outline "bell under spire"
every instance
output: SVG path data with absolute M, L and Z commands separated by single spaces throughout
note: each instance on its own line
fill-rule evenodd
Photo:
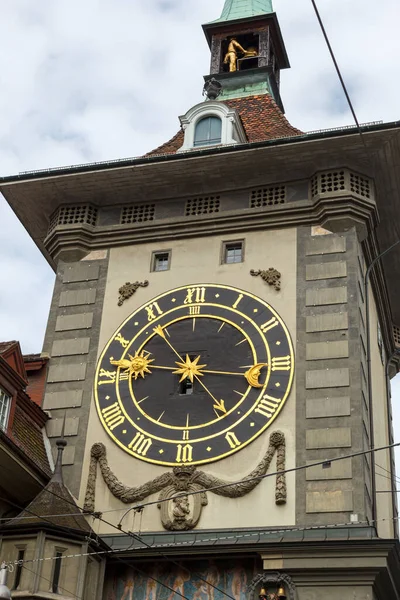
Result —
M 272 0 L 225 0 L 225 4 L 222 11 L 221 17 L 212 23 L 234 21 L 249 18 L 266 14 L 271 14 L 273 11 Z

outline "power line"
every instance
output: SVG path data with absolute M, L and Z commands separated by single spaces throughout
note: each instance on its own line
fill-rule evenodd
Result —
M 360 124 L 358 119 L 345 83 L 342 75 L 336 58 L 331 44 L 324 25 L 315 1 L 316 0 L 311 0 L 314 10 L 322 32 L 330 54 L 336 71 L 339 79 L 348 104 L 360 135 L 364 145 L 365 149 L 368 150 L 364 140 Z
M 284 534 L 293 532 L 320 531 L 350 527 L 354 528 L 355 526 L 366 525 L 370 526 L 379 522 L 388 522 L 398 521 L 400 517 L 394 517 L 392 518 L 382 518 L 375 521 L 370 520 L 340 523 L 325 525 L 297 527 L 290 527 L 275 529 L 269 529 L 265 531 L 259 531 L 250 533 L 230 535 L 198 540 L 198 543 L 221 541 L 236 540 L 252 537 L 256 534 L 262 536 L 275 535 L 278 533 Z M 118 549 L 102 550 L 98 551 L 63 555 L 60 560 L 75 558 L 95 556 L 102 556 L 110 554 L 114 555 L 119 553 L 126 552 L 132 548 L 132 543 L 128 548 Z M 33 559 L 11 561 L 7 564 L 19 565 L 56 560 L 58 558 L 53 556 Z M 183 541 L 181 542 L 174 542 L 174 546 L 193 546 L 196 542 L 191 541 L 189 542 Z M 135 534 L 139 539 L 142 536 Z M 172 544 L 167 542 L 166 546 Z M 385 492 L 376 492 L 379 493 L 387 493 Z M 128 535 L 132 535 L 131 531 Z M 180 569 L 183 566 L 179 565 Z
M 395 443 L 389 445 L 377 448 L 373 448 L 366 450 L 338 457 L 330 458 L 306 465 L 304 465 L 248 478 L 238 481 L 222 484 L 212 487 L 189 492 L 183 492 L 180 494 L 165 498 L 140 504 L 130 508 L 121 519 L 119 523 L 120 524 L 125 516 L 132 510 L 140 510 L 145 507 L 173 500 L 175 498 L 198 495 L 210 491 L 216 491 L 237 485 L 244 482 L 260 481 L 264 479 L 294 472 L 319 466 L 324 466 L 329 467 L 331 463 L 347 459 L 365 455 L 400 446 L 400 443 Z
M 129 566 L 144 576 L 154 580 L 161 585 L 180 596 L 186 600 L 190 600 L 187 597 L 150 575 L 145 573 L 136 567 L 125 561 L 119 557 L 114 557 L 120 562 Z M 93 512 L 91 516 L 98 519 L 108 525 L 130 536 L 134 539 L 139 539 L 140 543 L 147 546 L 148 548 L 152 548 L 151 545 L 147 544 L 139 535 L 120 530 L 116 525 L 104 519 L 99 515 Z M 6 498 L 0 498 L 2 500 L 7 502 L 20 510 L 28 512 L 34 517 L 39 518 L 53 526 L 55 526 L 53 522 L 49 521 L 48 517 L 42 517 L 27 508 L 24 509 Z M 235 598 L 213 584 L 202 578 L 200 574 L 193 572 L 197 577 L 205 583 L 221 593 L 231 600 L 235 600 Z M 43 486 L 43 491 L 44 491 L 78 508 L 84 512 L 83 509 L 76 504 L 59 495 Z M 191 574 L 190 570 L 158 551 L 157 553 L 169 562 Z M 70 529 L 56 525 L 61 529 L 69 533 L 70 535 Z M 123 549 L 125 553 L 128 549 Z M 6 470 L 9 470 L 5 467 L 2 467 Z
M 264 479 L 268 476 L 272 476 L 285 473 L 298 471 L 302 469 L 311 468 L 315 466 L 325 465 L 329 465 L 333 462 L 376 452 L 392 447 L 400 446 L 400 442 L 387 446 L 368 450 L 319 462 L 290 469 L 253 478 L 246 480 L 247 481 Z M 166 560 L 179 568 L 191 573 L 191 571 L 179 563 L 178 563 L 159 551 L 149 544 L 139 535 L 132 532 L 127 532 L 120 527 L 103 518 L 100 513 L 88 513 L 93 517 L 134 539 L 135 539 L 148 548 L 156 552 Z M 216 586 L 205 580 L 197 573 L 192 572 L 204 582 L 233 600 L 234 598 Z M 231 483 L 209 489 L 218 489 L 229 486 L 234 485 L 234 483 Z M 130 563 L 128 563 L 119 557 L 115 557 L 118 561 L 133 567 Z M 59 498 L 61 497 L 59 496 L 51 490 L 43 488 L 48 492 Z M 196 494 L 200 492 L 192 492 L 189 494 L 183 494 L 184 496 Z M 291 528 L 287 531 L 295 531 L 300 529 Z M 80 508 L 77 504 L 71 502 L 69 503 Z M 164 585 L 163 583 L 156 580 L 159 584 Z M 383 519 L 393 521 L 396 519 Z M 153 502 L 145 504 L 147 505 L 155 503 Z M 371 524 L 367 520 L 366 524 Z M 354 523 L 348 524 L 354 526 Z
M 111 524 L 100 517 L 106 512 L 98 511 L 88 511 L 77 505 L 77 503 L 71 501 L 42 486 L 44 491 L 51 494 L 78 509 L 82 511 L 79 515 L 83 514 L 97 518 L 117 529 L 121 532 L 120 524 L 125 516 L 132 511 L 141 511 L 145 507 L 170 501 L 178 497 L 193 496 L 211 491 L 217 491 L 225 488 L 234 486 L 245 481 L 246 483 L 254 481 L 260 481 L 267 478 L 299 471 L 312 468 L 318 466 L 330 467 L 331 463 L 366 455 L 400 446 L 400 442 L 341 456 L 330 458 L 309 464 L 294 467 L 241 480 L 222 484 L 212 487 L 189 492 L 185 492 L 169 497 L 140 504 L 130 508 L 126 511 L 118 525 Z M 23 509 L 14 504 L 18 509 L 27 511 L 27 509 Z M 0 467 L 9 471 L 6 467 L 0 465 Z M 4 500 L 13 504 L 10 500 L 4 499 Z
M 115 557 L 118 561 L 130 567 L 141 574 L 143 576 L 152 579 L 161 585 L 180 596 L 186 600 L 191 600 L 161 581 L 142 571 L 137 567 L 130 564 L 119 557 Z M 47 522 L 54 527 L 55 524 L 47 519 L 46 517 L 41 516 L 27 508 L 23 508 L 19 506 L 15 503 L 9 500 L 4 498 L 0 498 L 0 500 L 6 501 L 8 503 L 19 509 L 19 510 L 29 512 L 33 516 Z M 52 494 L 60 499 L 64 500 L 72 505 L 73 503 L 47 489 L 43 486 L 44 491 Z M 57 525 L 58 528 L 65 531 L 69 536 L 71 533 L 71 529 L 67 528 Z M 72 594 L 76 598 L 80 599 L 76 595 L 69 591 L 65 590 Z M 21 561 L 16 561 L 16 564 L 20 564 Z M 95 552 L 94 555 L 100 554 L 99 552 Z M 107 524 L 112 525 L 111 522 Z M 75 503 L 74 506 L 78 506 Z M 96 515 L 92 515 L 98 518 Z M 124 551 L 128 551 L 125 548 Z M 57 557 L 51 557 L 54 559 Z
M 138 541 L 143 545 L 152 550 L 177 567 L 195 575 L 201 580 L 221 593 L 232 600 L 234 600 L 234 598 L 216 586 L 204 579 L 197 572 L 192 572 L 181 564 L 173 560 L 149 544 L 139 535 L 132 532 L 126 532 L 119 524 L 118 526 L 103 518 L 100 513 L 85 511 L 75 503 L 64 498 L 52 491 L 42 486 L 44 491 L 47 492 L 81 510 L 85 514 L 100 520 L 101 522 Z M 390 448 L 400 446 L 400 442 L 386 446 L 372 449 L 329 459 L 308 465 L 293 468 L 247 479 L 246 481 L 261 480 L 265 478 L 323 465 L 329 466 L 333 462 L 381 451 Z M 151 576 L 119 557 L 115 556 L 117 561 L 127 565 L 143 575 L 152 579 L 164 587 L 184 598 L 188 600 L 186 597 L 162 582 Z M 181 496 L 197 495 L 199 493 L 206 491 L 211 491 L 235 485 L 238 482 L 234 482 L 203 490 L 181 494 Z M 291 528 L 285 529 L 278 529 L 276 533 L 287 531 L 303 531 L 308 528 Z M 159 502 L 149 502 L 136 507 L 136 510 L 142 509 L 146 506 L 154 504 Z M 347 526 L 354 526 L 354 523 L 341 524 L 340 527 Z M 21 509 L 32 513 L 36 517 L 46 519 L 26 509 Z M 389 521 L 394 522 L 397 518 L 390 519 L 382 519 L 379 521 Z M 378 521 L 366 521 L 363 523 L 369 525 Z M 167 501 L 177 497 L 175 496 L 162 501 Z M 240 539 L 236 536 L 229 536 L 233 539 Z M 332 526 L 324 526 L 325 529 L 332 528 Z M 319 527 L 310 527 L 309 529 L 319 529 Z M 9 502 L 13 505 L 18 507 L 15 503 Z M 52 525 L 54 526 L 53 522 L 47 521 Z M 215 542 L 222 538 L 216 538 Z M 202 543 L 206 542 L 203 538 Z
M 392 475 L 391 476 L 390 480 L 392 478 L 398 482 L 400 483 L 400 477 L 393 473 L 387 469 L 377 464 L 375 464 L 375 466 L 381 469 L 390 475 Z M 380 474 L 378 473 L 378 475 L 382 475 Z
M 26 567 L 25 563 L 21 564 L 21 565 L 24 569 L 33 574 L 36 576 L 38 574 L 40 578 L 49 583 L 52 585 L 53 583 L 51 580 L 45 577 L 40 573 L 36 573 L 36 572 Z M 57 585 L 58 589 L 70 595 L 74 598 L 78 600 L 82 600 L 82 597 L 77 595 L 66 588 L 60 585 Z M 23 562 L 22 561 L 20 561 L 15 564 L 19 564 Z

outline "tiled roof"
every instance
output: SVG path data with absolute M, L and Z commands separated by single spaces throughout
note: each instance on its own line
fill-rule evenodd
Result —
M 47 357 L 42 356 L 42 354 L 38 353 L 36 354 L 29 354 L 23 355 L 23 358 L 24 362 L 32 362 L 41 361 L 46 362 L 50 359 Z
M 42 430 L 17 406 L 15 412 L 12 428 L 12 440 L 34 463 L 42 472 L 49 476 L 52 475 L 44 443 L 43 434 Z
M 274 100 L 269 94 L 230 99 L 223 101 L 228 107 L 237 110 L 245 130 L 248 142 L 255 142 L 264 141 L 293 136 L 302 135 L 301 131 L 291 125 L 283 114 Z M 180 130 L 172 139 L 146 155 L 151 156 L 163 154 L 175 154 L 183 144 L 184 136 L 183 130 Z
M 0 342 L 0 355 L 7 351 L 7 350 L 15 344 L 17 344 L 17 342 L 15 341 L 9 341 L 7 342 Z
M 92 530 L 63 481 L 62 464 L 62 454 L 67 444 L 64 439 L 57 440 L 58 452 L 57 460 L 53 476 L 49 482 L 27 507 L 20 514 L 5 525 L 6 528 L 23 527 L 29 527 L 33 525 L 35 528 L 50 526 L 62 528 L 79 534 L 86 533 L 90 533 Z
M 91 533 L 90 526 L 78 508 L 71 494 L 62 482 L 51 480 L 47 485 L 29 505 L 29 506 L 16 517 L 9 522 L 6 526 L 43 526 L 50 525 L 85 533 Z

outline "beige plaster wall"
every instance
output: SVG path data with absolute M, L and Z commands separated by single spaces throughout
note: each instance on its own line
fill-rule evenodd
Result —
M 155 296 L 175 287 L 193 283 L 221 283 L 248 290 L 270 303 L 280 314 L 287 325 L 295 346 L 296 330 L 296 229 L 254 232 L 239 236 L 216 236 L 180 241 L 138 245 L 111 250 L 110 260 L 100 336 L 99 353 L 121 323 L 137 308 Z M 286 506 L 275 506 L 275 478 L 266 479 L 252 493 L 241 499 L 227 499 L 208 493 L 208 506 L 204 507 L 198 529 L 295 525 L 295 480 L 291 473 L 288 477 L 288 501 Z M 245 476 L 257 465 L 266 451 L 270 433 L 278 429 L 284 431 L 287 442 L 287 468 L 295 466 L 295 384 L 282 412 L 270 428 L 254 442 L 236 454 L 221 461 L 198 467 L 209 473 L 232 482 Z M 119 449 L 103 430 L 92 401 L 80 498 L 83 504 L 87 478 L 91 445 L 102 441 L 107 447 L 109 465 L 119 479 L 127 486 L 138 486 L 168 470 L 136 459 Z M 112 496 L 99 474 L 96 495 L 96 510 L 105 511 L 114 509 L 119 512 L 106 514 L 116 524 L 127 506 Z M 146 508 L 141 519 L 131 513 L 123 523 L 124 528 L 137 530 L 140 522 L 141 531 L 163 530 L 157 505 Z M 242 264 L 221 265 L 221 242 L 237 239 L 245 239 L 245 260 Z M 172 249 L 172 267 L 168 272 L 150 273 L 151 252 Z M 250 276 L 250 269 L 264 269 L 273 267 L 282 273 L 282 290 L 277 292 L 259 277 Z M 142 281 L 148 279 L 150 283 L 147 288 L 141 289 L 121 307 L 117 306 L 119 287 L 127 281 Z M 116 532 L 102 525 L 100 532 Z M 270 470 L 275 470 L 275 459 Z M 156 495 L 147 499 L 154 500 Z
M 389 444 L 387 399 L 385 366 L 382 362 L 378 341 L 378 318 L 375 300 L 370 288 L 370 326 L 371 360 L 372 393 L 373 399 L 374 443 L 375 447 L 382 447 Z M 393 516 L 392 497 L 391 493 L 378 493 L 376 498 L 377 514 L 377 527 L 379 536 L 383 538 L 393 538 L 394 534 L 393 524 L 391 520 Z M 390 450 L 383 450 L 375 453 L 376 473 L 376 491 L 390 492 L 392 488 L 390 477 Z

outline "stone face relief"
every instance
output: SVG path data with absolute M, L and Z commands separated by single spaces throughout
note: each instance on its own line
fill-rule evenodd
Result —
M 114 474 L 108 464 L 106 448 L 104 444 L 98 443 L 93 445 L 91 451 L 91 459 L 84 506 L 85 511 L 90 512 L 95 511 L 95 497 L 98 466 L 103 479 L 111 493 L 117 498 L 126 504 L 140 502 L 152 494 L 160 492 L 158 505 L 162 524 L 165 529 L 174 531 L 189 530 L 195 528 L 200 521 L 202 510 L 208 504 L 207 491 L 228 498 L 237 498 L 245 496 L 257 487 L 268 470 L 276 453 L 276 480 L 275 503 L 281 505 L 286 503 L 287 495 L 285 468 L 286 454 L 284 433 L 277 431 L 270 435 L 268 448 L 263 458 L 253 471 L 249 475 L 238 482 L 233 483 L 217 478 L 202 471 L 191 465 L 181 465 L 138 487 L 129 487 L 120 482 Z

